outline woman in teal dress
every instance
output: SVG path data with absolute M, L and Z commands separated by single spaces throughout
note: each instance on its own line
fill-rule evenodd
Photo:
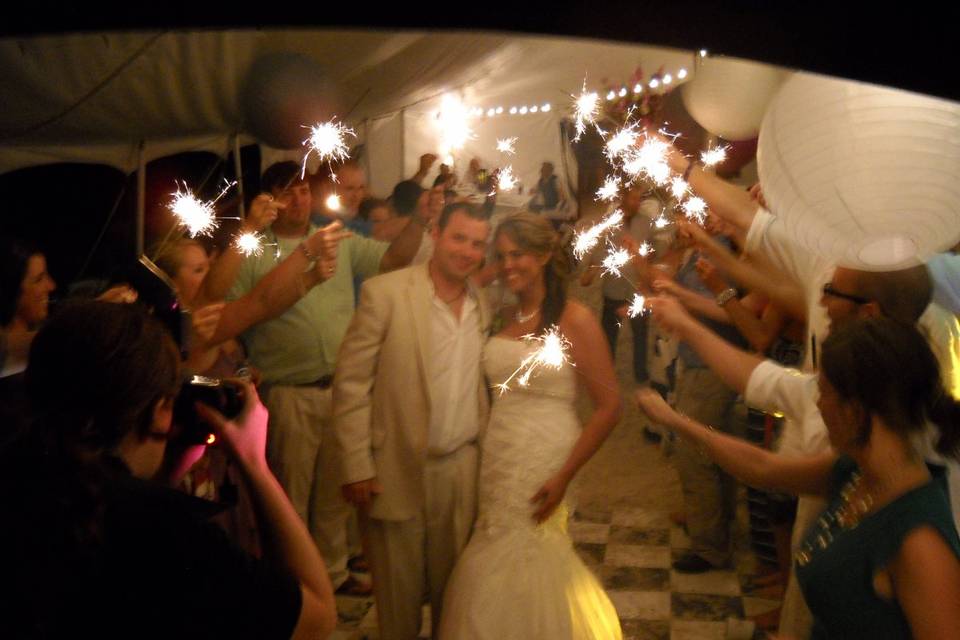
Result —
M 834 331 L 822 346 L 818 405 L 834 451 L 807 457 L 779 456 L 716 431 L 675 412 L 656 394 L 641 394 L 637 399 L 648 416 L 694 441 L 723 468 L 750 486 L 826 496 L 829 505 L 806 535 L 795 557 L 797 576 L 814 618 L 813 638 L 954 638 L 960 633 L 960 540 L 950 511 L 944 468 L 927 464 L 910 443 L 932 423 L 939 431 L 938 452 L 956 458 L 960 452 L 960 404 L 943 389 L 936 359 L 916 328 L 883 317 L 855 321 Z

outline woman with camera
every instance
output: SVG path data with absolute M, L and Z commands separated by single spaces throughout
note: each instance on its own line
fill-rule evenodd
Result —
M 4 574 L 8 596 L 0 607 L 0 636 L 23 638 L 95 637 L 178 638 L 313 638 L 329 636 L 337 622 L 332 590 L 325 568 L 311 538 L 264 461 L 267 413 L 251 385 L 243 385 L 244 410 L 232 421 L 213 409 L 197 405 L 197 413 L 211 425 L 243 473 L 256 505 L 266 560 L 257 560 L 234 547 L 217 527 L 207 522 L 210 505 L 170 489 L 154 481 L 178 429 L 171 418 L 180 380 L 178 349 L 159 322 L 137 306 L 80 301 L 69 303 L 43 326 L 32 345 L 25 383 L 31 410 L 29 428 L 0 454 L 0 483 L 5 524 L 0 530 L 0 547 L 9 553 Z

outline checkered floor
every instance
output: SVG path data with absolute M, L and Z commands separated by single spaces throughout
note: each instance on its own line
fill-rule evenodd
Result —
M 749 551 L 741 548 L 736 555 L 736 570 L 709 572 L 697 575 L 680 574 L 670 568 L 671 560 L 688 548 L 689 540 L 681 528 L 671 525 L 666 512 L 632 508 L 609 511 L 596 510 L 575 513 L 568 530 L 581 557 L 603 583 L 619 614 L 625 640 L 718 640 L 728 638 L 759 638 L 764 636 L 743 619 L 777 609 L 779 601 L 771 598 L 770 588 L 758 589 L 753 587 L 757 561 Z M 378 638 L 376 627 L 376 611 L 371 599 L 337 598 L 342 621 L 335 638 L 342 640 L 374 640 Z M 425 628 L 420 637 L 429 637 L 429 631 Z

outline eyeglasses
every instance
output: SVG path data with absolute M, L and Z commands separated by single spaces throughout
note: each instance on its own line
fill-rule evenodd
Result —
M 841 292 L 834 289 L 832 283 L 829 282 L 824 285 L 822 291 L 824 295 L 845 299 L 860 305 L 869 303 L 871 300 L 857 295 Z

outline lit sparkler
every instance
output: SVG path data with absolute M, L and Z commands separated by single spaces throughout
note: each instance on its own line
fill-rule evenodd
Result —
M 256 232 L 246 232 L 236 237 L 234 241 L 234 245 L 238 251 L 246 257 L 257 256 L 261 255 L 263 251 L 263 244 L 264 236 Z
M 689 190 L 689 185 L 681 176 L 677 176 L 672 179 L 670 186 L 671 192 L 674 197 L 679 200 L 684 198 Z
M 186 227 L 191 238 L 195 238 L 199 235 L 210 235 L 218 225 L 214 208 L 215 203 L 226 194 L 228 190 L 238 183 L 234 182 L 227 183 L 219 195 L 211 201 L 200 201 L 189 189 L 184 182 L 182 188 L 178 186 L 177 192 L 172 194 L 174 200 L 170 203 L 169 208 L 178 220 L 180 224 Z
M 636 123 L 631 123 L 622 128 L 605 143 L 605 153 L 608 159 L 612 162 L 618 158 L 623 156 L 634 147 L 640 135 Z
M 558 326 L 553 325 L 542 336 L 526 335 L 523 339 L 539 342 L 541 346 L 523 360 L 518 368 L 502 383 L 496 385 L 501 395 L 510 389 L 509 383 L 515 378 L 520 387 L 526 387 L 532 375 L 542 367 L 559 369 L 570 362 L 567 353 L 571 343 L 559 332 Z
M 646 257 L 655 251 L 653 248 L 648 242 L 643 242 L 638 248 L 638 255 L 641 257 Z
M 335 194 L 332 194 L 326 198 L 325 203 L 327 210 L 332 211 L 339 211 L 342 206 L 341 200 L 339 195 Z
M 660 139 L 652 137 L 647 137 L 641 146 L 628 154 L 624 167 L 624 171 L 636 178 L 646 175 L 658 185 L 666 185 L 673 174 L 667 162 L 667 154 L 670 148 L 668 143 Z
M 624 248 L 619 248 L 611 247 L 610 251 L 601 263 L 601 267 L 605 273 L 617 277 L 621 277 L 621 268 L 627 264 L 630 260 L 631 256 L 628 250 Z
M 511 155 L 515 155 L 515 145 L 518 139 L 516 136 L 504 139 L 497 139 L 497 151 L 503 153 Z
M 708 167 L 716 165 L 726 160 L 727 155 L 728 146 L 724 145 L 710 149 L 701 153 L 701 160 L 704 166 Z
M 702 198 L 694 196 L 685 201 L 681 206 L 687 218 L 693 220 L 702 225 L 705 221 L 707 207 L 706 203 Z
M 654 225 L 656 229 L 663 229 L 671 224 L 670 220 L 662 213 L 658 218 L 654 220 Z
M 577 260 L 581 259 L 590 251 L 594 248 L 602 235 L 609 230 L 618 227 L 623 222 L 623 213 L 618 209 L 598 223 L 580 232 L 578 232 L 574 241 L 574 255 Z
M 629 318 L 635 318 L 647 312 L 645 305 L 645 296 L 638 294 L 634 294 L 634 297 L 627 311 Z
M 575 132 L 574 141 L 577 142 L 585 131 L 588 124 L 592 124 L 596 127 L 596 119 L 600 111 L 600 97 L 596 92 L 586 93 L 586 81 L 584 80 L 582 91 L 579 97 L 575 99 L 574 108 Z
M 437 125 L 440 130 L 440 151 L 443 156 L 451 155 L 455 151 L 462 149 L 466 142 L 475 136 L 469 124 L 470 112 L 459 99 L 449 94 L 443 97 L 440 110 L 437 114 Z
M 500 170 L 498 174 L 498 190 L 502 192 L 509 191 L 515 187 L 517 182 L 517 178 L 513 173 L 512 166 L 508 165 L 508 166 Z
M 596 193 L 596 199 L 603 201 L 611 201 L 617 198 L 620 187 L 620 181 L 614 176 L 608 176 L 602 186 Z
M 346 142 L 346 135 L 355 136 L 354 131 L 340 123 L 332 121 L 316 124 L 310 127 L 310 137 L 303 141 L 303 145 L 309 148 L 304 158 L 301 177 L 305 175 L 307 161 L 311 153 L 316 153 L 319 157 L 321 162 L 339 162 L 345 160 L 349 157 L 349 148 Z

